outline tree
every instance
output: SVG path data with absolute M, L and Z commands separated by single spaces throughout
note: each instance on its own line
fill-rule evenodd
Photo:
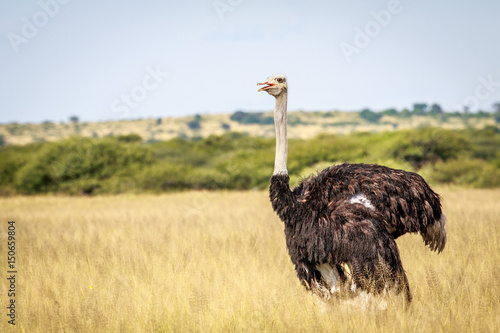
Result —
M 493 104 L 493 105 L 495 116 L 496 123 L 500 123 L 500 102 L 497 102 Z
M 382 116 L 383 115 L 374 112 L 368 109 L 365 109 L 360 112 L 360 117 L 372 123 L 377 123 Z
M 406 108 L 402 110 L 401 113 L 401 117 L 405 118 L 409 118 L 411 115 L 411 111 L 408 109 Z
M 398 111 L 396 109 L 392 108 L 388 109 L 387 109 L 382 112 L 383 115 L 393 116 L 398 115 Z
M 403 131 L 399 133 L 400 137 L 390 149 L 392 157 L 396 159 L 401 159 L 412 164 L 413 168 L 417 170 L 421 168 L 428 163 L 432 164 L 439 160 L 444 161 L 451 159 L 457 158 L 461 152 L 468 150 L 471 146 L 471 142 L 464 134 L 448 130 L 443 130 L 429 127 L 416 130 Z
M 415 103 L 413 106 L 413 114 L 416 115 L 424 115 L 427 109 L 428 105 L 425 103 Z
M 242 124 L 259 124 L 266 125 L 273 124 L 274 122 L 274 118 L 272 117 L 265 117 L 262 112 L 258 113 L 250 113 L 242 111 L 237 111 L 231 115 L 230 118 L 232 120 Z
M 497 102 L 493 104 L 493 108 L 495 113 L 500 114 L 500 102 Z
M 79 122 L 79 117 L 74 115 L 69 117 L 70 122 L 77 123 Z
M 197 130 L 201 128 L 201 126 L 200 122 L 202 118 L 200 115 L 195 115 L 193 119 L 187 123 L 188 127 L 192 130 Z
M 435 103 L 431 105 L 431 108 L 430 113 L 434 115 L 438 115 L 442 113 L 443 113 L 443 111 L 440 105 L 436 103 Z

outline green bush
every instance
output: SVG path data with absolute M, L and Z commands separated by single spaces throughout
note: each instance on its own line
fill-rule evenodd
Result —
M 270 116 L 264 116 L 263 113 L 251 113 L 240 111 L 236 111 L 235 113 L 230 116 L 230 119 L 239 123 L 244 124 L 254 124 L 269 125 L 274 123 L 274 118 Z
M 409 163 L 417 170 L 429 163 L 434 163 L 438 161 L 444 161 L 458 157 L 462 153 L 470 149 L 471 145 L 470 141 L 466 136 L 459 132 L 434 128 L 423 128 L 416 130 L 402 131 L 397 133 L 389 147 L 388 151 L 391 158 L 402 160 Z
M 26 164 L 31 160 L 32 156 L 37 153 L 40 148 L 41 144 L 37 143 L 35 144 L 31 144 L 24 146 L 9 146 L 0 148 L 0 187 L 8 187 L 13 188 L 15 181 L 17 172 Z
M 189 189 L 206 189 L 210 190 L 223 189 L 227 189 L 231 188 L 230 176 L 214 169 L 198 168 L 193 170 L 189 173 L 188 178 Z
M 60 193 L 74 195 L 151 191 L 156 192 L 192 189 L 266 189 L 274 168 L 275 140 L 270 138 L 258 138 L 239 133 L 228 132 L 223 135 L 197 139 L 178 138 L 163 142 L 142 143 L 139 136 L 133 135 L 98 139 L 82 138 L 72 138 L 56 142 L 41 143 L 22 146 L 9 146 L 0 148 L 0 195 L 48 193 Z M 482 187 L 499 186 L 500 154 L 500 132 L 496 129 L 454 131 L 432 128 L 422 128 L 415 130 L 375 133 L 355 133 L 347 136 L 321 135 L 310 140 L 290 139 L 289 144 L 288 168 L 292 184 L 298 183 L 299 179 L 328 166 L 345 162 L 358 163 L 374 163 L 421 173 L 430 181 L 436 183 L 452 183 L 465 186 Z
M 422 171 L 422 174 L 426 177 L 428 181 L 436 183 L 452 184 L 477 188 L 500 187 L 500 169 L 482 160 L 465 158 L 437 162 L 434 166 L 430 166 Z
M 225 159 L 218 163 L 215 167 L 218 172 L 229 177 L 228 189 L 247 189 L 258 188 L 262 189 L 267 187 L 273 171 L 274 151 L 245 148 L 235 153 L 229 158 Z
M 483 159 L 489 161 L 495 159 L 500 151 L 500 128 L 492 126 L 489 126 L 481 130 L 472 130 L 468 132 L 472 145 L 471 156 L 477 158 Z
M 134 166 L 151 164 L 153 160 L 152 152 L 148 148 L 134 144 L 127 144 L 119 142 L 112 138 L 100 139 L 73 138 L 44 145 L 33 159 L 19 170 L 16 176 L 16 186 L 22 193 L 31 194 L 45 192 L 55 192 L 59 191 L 72 194 L 93 192 L 92 188 L 96 187 L 95 182 L 114 177 L 121 177 L 133 174 Z
M 201 125 L 199 121 L 197 120 L 192 120 L 188 122 L 187 121 L 187 125 L 189 129 L 193 130 L 197 130 L 201 128 Z
M 122 142 L 128 143 L 135 142 L 139 142 L 143 141 L 142 137 L 138 134 L 128 134 L 126 135 L 120 135 L 116 137 L 117 141 Z
M 382 116 L 382 114 L 376 113 L 368 109 L 365 109 L 360 112 L 360 117 L 372 123 L 377 123 L 380 119 Z
M 140 174 L 135 177 L 138 185 L 143 190 L 159 192 L 161 191 L 178 190 L 188 188 L 189 181 L 188 180 L 188 175 L 192 168 L 181 165 L 165 163 L 160 164 L 155 164 L 143 169 Z

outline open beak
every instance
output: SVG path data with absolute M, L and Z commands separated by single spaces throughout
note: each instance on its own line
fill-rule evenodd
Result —
M 264 87 L 263 87 L 257 91 L 264 91 L 269 89 L 278 84 L 274 83 L 271 83 L 267 81 L 261 83 L 257 83 L 257 85 L 268 85 Z

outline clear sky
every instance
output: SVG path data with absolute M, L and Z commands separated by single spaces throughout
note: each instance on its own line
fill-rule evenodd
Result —
M 275 101 L 267 93 L 258 93 L 256 84 L 275 74 L 285 74 L 289 79 L 289 110 L 358 110 L 368 107 L 374 110 L 411 107 L 414 102 L 438 103 L 446 110 L 455 110 L 466 105 L 473 111 L 479 109 L 490 111 L 494 102 L 500 102 L 500 1 L 496 0 L 367 0 L 333 1 L 195 0 L 191 1 L 169 0 L 118 1 L 74 0 L 0 1 L 0 122 L 67 121 L 69 116 L 76 115 L 83 121 L 143 118 L 231 112 L 238 110 L 272 110 Z

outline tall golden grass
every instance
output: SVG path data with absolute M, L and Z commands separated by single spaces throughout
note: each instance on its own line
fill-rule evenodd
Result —
M 8 220 L 16 220 L 18 257 L 17 304 L 17 324 L 13 330 L 21 332 L 92 332 L 96 331 L 145 332 L 221 332 L 225 331 L 286 332 L 329 331 L 372 332 L 492 332 L 500 330 L 500 190 L 474 190 L 439 187 L 448 221 L 449 243 L 442 254 L 430 253 L 418 235 L 406 235 L 397 241 L 414 296 L 412 305 L 405 310 L 402 295 L 387 297 L 387 310 L 361 309 L 344 300 L 322 305 L 300 285 L 286 250 L 282 224 L 272 211 L 265 192 L 192 192 L 162 195 L 133 195 L 90 197 L 17 197 L 0 199 L 1 296 L 3 313 L 6 313 L 6 233 Z M 2 314 L 0 331 L 11 331 L 7 316 Z

